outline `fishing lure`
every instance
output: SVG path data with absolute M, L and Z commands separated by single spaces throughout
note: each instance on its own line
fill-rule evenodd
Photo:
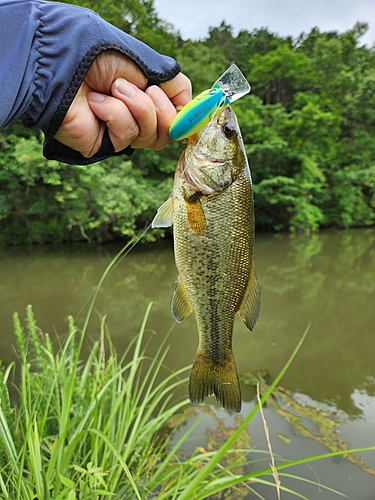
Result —
M 212 88 L 204 91 L 183 107 L 170 126 L 169 133 L 171 140 L 176 141 L 182 140 L 195 134 L 205 126 L 220 112 L 222 108 L 230 104 L 249 92 L 251 87 L 244 76 L 236 65 L 232 64 L 214 84 Z

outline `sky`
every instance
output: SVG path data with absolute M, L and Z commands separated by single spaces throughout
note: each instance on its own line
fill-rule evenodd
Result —
M 322 31 L 334 31 L 343 32 L 353 27 L 357 21 L 366 22 L 370 25 L 370 29 L 360 41 L 370 47 L 375 41 L 375 0 L 154 0 L 154 6 L 160 18 L 173 24 L 180 33 L 183 39 L 190 38 L 196 40 L 206 38 L 209 26 L 218 27 L 223 20 L 234 28 L 234 36 L 241 28 L 250 31 L 263 27 L 283 37 L 290 35 L 297 38 L 302 32 L 308 32 L 315 26 Z

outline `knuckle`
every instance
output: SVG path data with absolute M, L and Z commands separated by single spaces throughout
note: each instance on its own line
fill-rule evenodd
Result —
M 157 136 L 156 132 L 152 132 L 154 133 L 149 134 L 146 136 L 142 136 L 142 134 L 139 134 L 138 138 L 134 141 L 132 143 L 132 147 L 134 144 L 134 147 L 139 148 L 147 147 L 148 148 L 153 148 L 154 145 L 157 141 Z
M 123 140 L 124 142 L 128 142 L 129 145 L 139 137 L 139 128 L 137 124 L 135 123 L 131 123 L 133 124 L 130 124 L 124 134 Z
M 159 151 L 165 148 L 167 145 L 169 141 L 167 140 L 158 140 L 152 145 L 151 149 L 155 151 Z

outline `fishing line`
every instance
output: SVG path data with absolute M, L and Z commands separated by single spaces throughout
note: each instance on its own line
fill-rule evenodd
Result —
M 92 299 L 99 291 L 104 281 L 117 267 L 122 261 L 134 248 L 139 242 L 146 234 L 151 227 L 152 223 L 151 222 L 136 240 L 132 242 L 132 240 L 124 246 L 115 258 L 109 265 L 111 267 L 105 271 L 102 277 L 99 282 L 96 286 L 94 290 L 87 299 L 79 311 L 75 319 L 78 319 L 81 314 L 88 304 Z
M 112 272 L 122 261 L 134 248 L 138 243 L 145 235 L 151 227 L 151 224 L 153 223 L 149 223 L 149 225 L 147 227 L 139 237 L 131 244 L 129 248 L 114 265 L 110 270 L 107 275 L 106 277 L 112 273 Z M 125 245 L 124 249 L 126 247 Z
M 93 291 L 82 306 L 77 315 L 75 319 L 78 319 L 86 307 L 93 298 L 98 292 L 105 279 L 112 273 L 123 260 L 134 248 L 139 242 L 146 234 L 152 226 L 153 219 L 144 230 L 139 237 L 132 242 L 132 240 L 124 246 L 114 260 L 111 261 L 110 267 L 107 272 L 106 270 L 103 276 L 100 280 Z M 173 193 L 173 188 L 168 198 L 168 199 L 172 197 Z M 183 170 L 185 171 L 186 166 Z

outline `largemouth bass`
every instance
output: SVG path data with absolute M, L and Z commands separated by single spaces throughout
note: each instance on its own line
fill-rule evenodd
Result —
M 202 403 L 205 397 L 214 394 L 224 408 L 238 413 L 241 409 L 241 394 L 237 371 L 232 350 L 232 337 L 235 314 L 238 313 L 250 331 L 254 328 L 260 311 L 260 292 L 255 272 L 253 251 L 254 233 L 254 209 L 251 176 L 237 119 L 230 107 L 226 107 L 213 121 L 197 134 L 189 138 L 189 142 L 178 163 L 176 171 L 172 197 L 159 208 L 152 227 L 165 227 L 174 224 L 174 242 L 175 260 L 179 275 L 172 302 L 172 314 L 179 323 L 191 313 L 195 312 L 199 335 L 199 343 L 189 379 L 189 398 L 192 403 Z

